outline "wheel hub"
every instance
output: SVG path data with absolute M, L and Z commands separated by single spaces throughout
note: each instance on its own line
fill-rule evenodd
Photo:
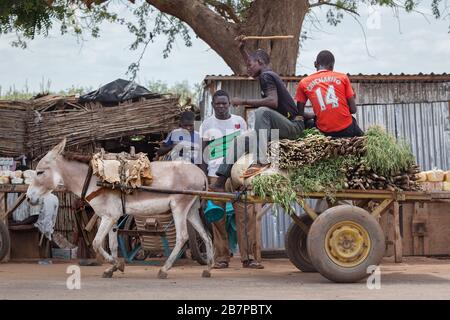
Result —
M 325 239 L 326 251 L 331 260 L 340 266 L 347 267 L 353 267 L 358 265 L 366 259 L 370 251 L 371 245 L 370 239 L 367 231 L 364 227 L 357 223 L 352 221 L 342 221 L 332 226 L 328 232 Z

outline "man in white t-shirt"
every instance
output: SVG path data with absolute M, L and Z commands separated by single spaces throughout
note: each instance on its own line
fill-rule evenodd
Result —
M 230 114 L 230 99 L 228 93 L 222 90 L 219 90 L 213 94 L 212 103 L 214 115 L 204 120 L 200 128 L 200 135 L 202 139 L 202 148 L 203 152 L 202 163 L 202 168 L 207 174 L 210 185 L 216 183 L 217 177 L 216 172 L 226 156 L 226 152 L 233 143 L 234 139 L 246 131 L 248 126 L 242 117 Z M 245 226 L 245 207 L 237 202 L 234 206 L 239 247 L 243 266 L 247 268 L 263 268 L 256 260 L 253 252 L 256 248 L 256 212 L 253 205 L 247 205 L 247 210 L 248 218 Z M 230 260 L 230 253 L 226 228 L 226 214 L 222 219 L 212 224 L 213 228 L 216 268 L 227 268 Z M 225 203 L 219 205 L 225 206 Z

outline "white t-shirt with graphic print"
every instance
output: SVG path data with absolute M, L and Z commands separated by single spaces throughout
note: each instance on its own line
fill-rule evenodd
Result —
M 203 150 L 205 161 L 208 165 L 208 176 L 213 177 L 217 177 L 216 172 L 222 163 L 226 151 L 234 139 L 235 138 L 247 130 L 247 125 L 245 121 L 241 116 L 233 115 L 228 119 L 224 120 L 218 119 L 214 115 L 204 120 L 200 127 L 199 133 L 202 139 L 208 141 L 206 150 L 208 150 L 208 154 L 205 154 L 205 150 Z

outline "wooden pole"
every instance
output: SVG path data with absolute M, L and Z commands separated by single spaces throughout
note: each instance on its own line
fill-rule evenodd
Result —
M 84 229 L 85 231 L 90 232 L 91 232 L 92 229 L 95 225 L 96 224 L 99 217 L 95 214 L 91 217 L 91 218 L 88 223 Z
M 8 218 L 8 216 L 17 209 L 20 205 L 25 199 L 26 198 L 26 194 L 24 193 L 19 196 L 19 197 L 10 209 L 4 211 L 6 212 L 2 215 L 1 216 L 2 220 L 4 218 L 7 222 Z M 5 209 L 6 207 L 6 195 L 5 197 Z
M 241 39 L 243 40 L 281 40 L 292 39 L 295 37 L 292 35 L 288 35 L 284 36 L 246 36 Z
M 400 228 L 399 207 L 399 202 L 395 201 L 393 205 L 394 225 L 394 245 L 395 259 L 395 263 L 401 263 L 402 261 L 402 238 L 400 232 Z
M 200 196 L 205 197 L 212 200 L 236 200 L 237 197 L 240 198 L 237 192 L 233 193 L 221 192 L 214 192 L 194 190 L 169 189 L 163 189 L 144 186 L 141 186 L 136 188 L 138 190 L 149 192 L 171 194 L 183 194 Z M 110 188 L 114 188 L 133 189 L 132 187 L 120 185 L 115 185 L 98 181 L 97 186 L 105 187 Z
M 7 193 L 0 193 L 0 221 L 2 221 L 8 228 L 8 216 L 6 215 L 7 209 Z M 10 259 L 10 252 L 8 252 L 4 259 L 1 261 L 0 262 L 8 262 Z

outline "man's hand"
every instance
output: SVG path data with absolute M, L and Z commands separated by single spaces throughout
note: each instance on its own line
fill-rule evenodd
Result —
M 245 100 L 241 98 L 235 97 L 231 99 L 231 102 L 233 106 L 240 106 L 245 104 Z
M 244 38 L 246 37 L 245 35 L 241 35 L 237 37 L 236 36 L 235 41 L 238 41 L 238 47 L 239 49 L 243 49 L 245 46 L 245 42 Z

